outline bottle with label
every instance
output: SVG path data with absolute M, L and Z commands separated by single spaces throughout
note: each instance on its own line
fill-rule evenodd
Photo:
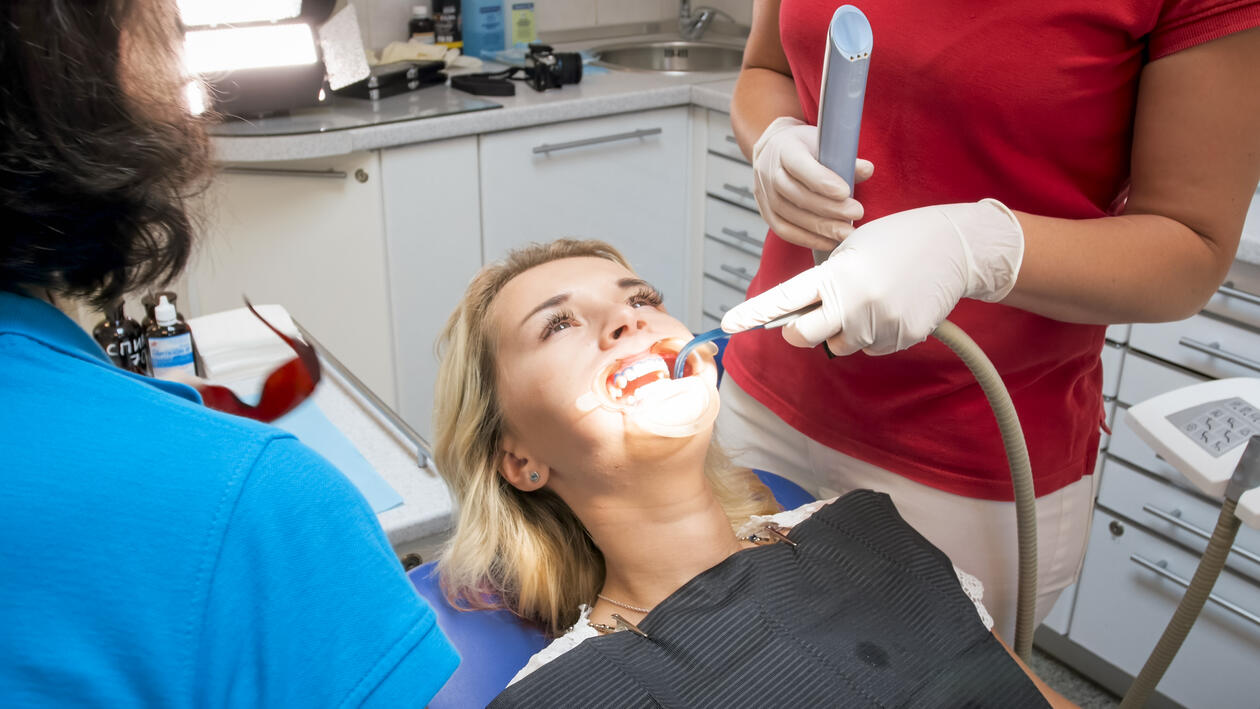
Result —
M 117 367 L 139 374 L 148 375 L 148 353 L 146 347 L 144 331 L 138 322 L 125 316 L 123 300 L 110 305 L 105 311 L 105 318 L 94 328 L 93 336 Z
M 462 8 L 463 26 L 463 51 L 465 55 L 487 59 L 505 48 L 505 33 L 504 10 L 502 0 L 463 0 Z
M 410 41 L 422 44 L 435 44 L 435 23 L 431 16 L 428 5 L 417 5 L 412 7 L 412 16 L 409 22 L 409 37 Z
M 436 0 L 435 7 L 435 44 L 451 48 L 463 48 L 462 31 L 461 0 Z
M 187 324 L 177 319 L 174 305 L 170 303 L 166 295 L 160 295 L 154 310 L 155 321 L 146 332 L 150 360 L 153 376 L 166 379 L 191 378 L 196 376 L 191 330 Z
M 158 297 L 165 296 L 169 303 L 177 308 L 176 319 L 181 323 L 187 324 L 183 314 L 178 311 L 176 292 L 167 290 L 155 294 L 151 292 L 141 298 L 141 303 L 146 312 L 146 316 L 141 325 L 142 331 L 147 332 L 156 322 L 154 313 Z M 197 376 L 201 377 L 205 376 L 203 364 L 196 343 L 195 337 L 193 337 L 193 347 Z
M 511 43 L 514 48 L 525 48 L 530 44 L 537 41 L 537 37 L 534 2 L 512 2 L 511 7 Z

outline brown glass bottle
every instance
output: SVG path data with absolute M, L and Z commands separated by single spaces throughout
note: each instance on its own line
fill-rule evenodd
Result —
M 144 332 L 139 323 L 125 315 L 123 301 L 118 301 L 105 309 L 105 318 L 93 329 L 93 336 L 117 367 L 140 374 L 148 374 L 148 355 Z

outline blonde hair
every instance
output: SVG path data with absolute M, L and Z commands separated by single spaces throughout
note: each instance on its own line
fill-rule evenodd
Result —
M 525 619 L 542 624 L 551 635 L 559 635 L 577 621 L 579 603 L 592 604 L 605 576 L 604 557 L 569 506 L 548 488 L 523 493 L 499 476 L 504 419 L 498 404 L 495 377 L 494 338 L 488 314 L 496 296 L 512 278 L 536 266 L 568 257 L 599 257 L 630 267 L 617 249 L 600 241 L 563 239 L 513 250 L 503 261 L 484 267 L 473 279 L 446 326 L 439 344 L 441 359 L 435 397 L 435 456 L 438 468 L 453 492 L 459 508 L 454 534 L 437 565 L 445 594 L 454 606 L 469 609 L 504 608 Z M 706 479 L 735 529 L 751 515 L 778 511 L 768 489 L 747 469 L 735 469 L 716 443 L 711 443 L 704 463 Z

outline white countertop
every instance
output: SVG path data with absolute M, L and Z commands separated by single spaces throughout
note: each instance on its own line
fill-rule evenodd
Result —
M 357 101 L 352 110 L 359 115 L 366 101 L 340 98 L 332 105 L 296 111 L 292 118 L 283 117 L 264 119 L 270 125 L 285 126 L 280 134 L 257 136 L 215 136 L 216 160 L 227 163 L 271 162 L 335 156 L 356 152 L 607 115 L 691 104 L 727 111 L 736 72 L 675 74 L 613 70 L 584 76 L 580 83 L 538 93 L 521 82 L 512 97 L 475 97 L 447 86 L 434 86 L 394 96 L 372 104 L 373 112 L 383 115 L 379 123 L 361 127 L 292 134 L 285 122 L 297 123 L 319 112 L 328 113 Z M 408 112 L 416 113 L 415 103 L 450 104 L 469 99 L 484 99 L 503 107 L 411 120 L 395 120 L 389 114 L 405 117 Z

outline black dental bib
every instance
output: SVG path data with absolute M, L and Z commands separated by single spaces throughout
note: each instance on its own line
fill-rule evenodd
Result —
M 626 631 L 586 640 L 501 693 L 490 707 L 1004 707 L 1045 707 L 1047 703 L 1027 676 L 980 621 L 975 608 L 961 588 L 949 559 L 903 521 L 886 494 L 855 490 L 819 511 L 789 533 L 793 544 L 781 543 L 741 551 L 693 579 L 658 605 L 638 625 L 648 638 Z

